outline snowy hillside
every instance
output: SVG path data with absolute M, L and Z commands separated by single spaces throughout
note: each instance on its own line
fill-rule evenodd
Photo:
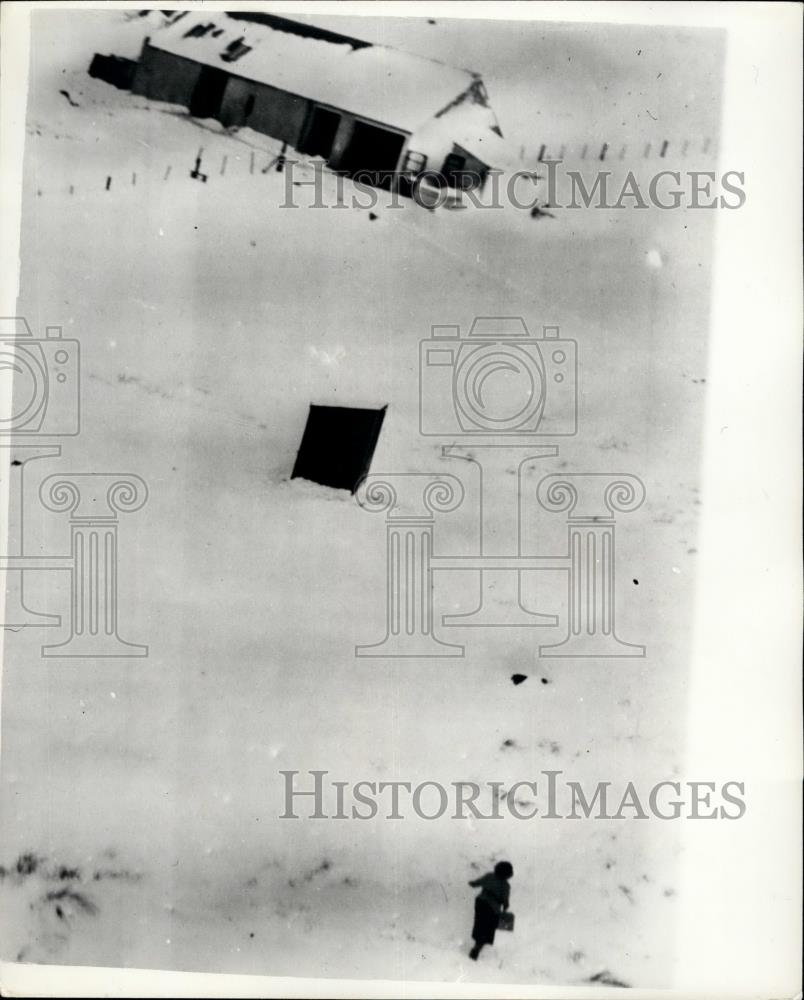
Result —
M 87 77 L 94 51 L 135 56 L 147 26 L 114 12 L 34 16 L 23 210 L 21 291 L 18 309 L 39 336 L 52 323 L 82 344 L 82 434 L 64 443 L 62 458 L 32 462 L 27 551 L 67 552 L 67 520 L 39 511 L 39 479 L 56 471 L 131 471 L 148 482 L 149 503 L 120 523 L 120 635 L 150 647 L 144 660 L 47 660 L 39 654 L 46 630 L 7 632 L 3 684 L 1 937 L 3 958 L 19 961 L 333 977 L 571 985 L 610 979 L 641 987 L 670 985 L 680 833 L 675 823 L 624 821 L 339 821 L 284 820 L 281 770 L 325 769 L 341 780 L 520 781 L 552 768 L 577 781 L 633 781 L 644 786 L 679 775 L 684 749 L 687 615 L 694 589 L 700 416 L 704 390 L 709 266 L 705 251 L 716 212 L 567 211 L 538 221 L 510 206 L 500 211 L 286 207 L 288 175 L 264 169 L 278 150 L 272 140 L 243 129 L 235 135 Z M 580 431 L 552 458 L 534 463 L 533 482 L 555 471 L 632 472 L 647 485 L 645 506 L 618 522 L 618 628 L 623 638 L 649 647 L 645 660 L 539 660 L 532 630 L 482 629 L 460 632 L 464 660 L 358 660 L 353 647 L 381 639 L 384 630 L 385 528 L 347 494 L 289 478 L 310 402 L 389 407 L 372 468 L 379 472 L 452 472 L 477 491 L 469 468 L 441 456 L 441 440 L 418 434 L 418 343 L 436 322 L 468 327 L 475 315 L 522 315 L 534 330 L 553 323 L 580 344 Z M 473 963 L 468 958 L 473 892 L 465 883 L 502 856 L 513 862 L 512 901 L 518 926 Z M 458 554 L 476 548 L 477 518 L 470 504 L 436 524 L 439 546 Z M 30 607 L 67 614 L 67 573 L 36 573 L 25 582 Z M 437 611 L 472 610 L 474 585 L 448 573 L 435 578 Z M 551 574 L 531 584 L 539 608 L 563 616 L 567 597 Z M 527 495 L 543 554 L 562 544 L 563 520 L 537 522 L 535 499 Z M 200 147 L 207 184 L 189 177 Z M 648 171 L 646 163 L 621 163 L 612 169 Z

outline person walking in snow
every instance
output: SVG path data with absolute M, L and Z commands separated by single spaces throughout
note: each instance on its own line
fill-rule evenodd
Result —
M 475 944 L 468 956 L 476 961 L 483 946 L 487 944 L 493 944 L 500 914 L 509 907 L 510 889 L 509 880 L 513 875 L 513 867 L 508 861 L 501 861 L 495 865 L 494 871 L 468 883 L 472 887 L 480 887 L 481 891 L 475 900 L 475 914 L 472 934 Z

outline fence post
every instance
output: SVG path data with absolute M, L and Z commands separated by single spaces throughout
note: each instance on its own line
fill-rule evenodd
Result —
M 191 170 L 190 175 L 193 179 L 198 179 L 205 183 L 208 176 L 200 171 L 203 148 L 200 148 L 195 162 L 195 166 L 193 170 Z

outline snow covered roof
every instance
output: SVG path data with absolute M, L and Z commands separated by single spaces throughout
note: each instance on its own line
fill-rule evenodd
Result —
M 415 140 L 416 147 L 425 150 L 441 137 L 471 154 L 488 166 L 504 170 L 516 170 L 520 165 L 515 152 L 507 141 L 502 138 L 496 116 L 491 108 L 467 99 L 457 104 L 445 113 L 430 120 L 417 133 Z
M 186 58 L 370 119 L 412 132 L 478 81 L 478 75 L 384 46 L 366 44 L 357 48 L 352 40 L 344 38 L 343 43 L 275 29 L 266 25 L 232 18 L 223 13 L 193 11 L 170 16 L 149 38 L 150 46 Z

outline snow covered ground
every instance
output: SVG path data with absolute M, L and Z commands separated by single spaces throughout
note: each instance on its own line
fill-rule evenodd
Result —
M 327 769 L 341 780 L 531 781 L 543 769 L 562 769 L 571 780 L 652 783 L 682 775 L 689 613 L 694 588 L 700 420 L 704 393 L 712 212 L 570 210 L 536 222 L 524 211 L 388 210 L 282 208 L 288 177 L 263 168 L 277 151 L 272 140 L 243 130 L 234 137 L 173 107 L 150 103 L 86 76 L 93 51 L 135 55 L 146 26 L 114 12 L 35 14 L 25 162 L 20 313 L 38 335 L 50 323 L 82 341 L 82 434 L 35 471 L 133 471 L 148 481 L 150 501 L 120 526 L 120 634 L 151 647 L 147 660 L 58 660 L 40 658 L 43 629 L 7 634 L 3 681 L 1 934 L 3 958 L 19 961 L 289 975 L 567 985 L 608 977 L 643 987 L 671 984 L 679 830 L 661 821 L 339 821 L 283 820 L 282 769 Z M 647 502 L 618 524 L 618 628 L 623 639 L 648 644 L 645 660 L 540 660 L 529 630 L 481 629 L 467 635 L 465 660 L 356 660 L 353 646 L 381 639 L 384 623 L 384 525 L 345 494 L 288 478 L 310 403 L 389 405 L 373 470 L 468 472 L 440 455 L 442 441 L 417 434 L 418 344 L 433 325 L 493 315 L 522 315 L 534 329 L 553 323 L 580 343 L 580 434 L 534 471 L 633 472 L 647 485 Z M 513 861 L 512 904 L 518 924 L 475 964 L 467 958 L 473 894 L 466 881 L 501 856 Z M 34 482 L 26 551 L 64 552 L 70 543 L 64 518 L 38 514 Z M 66 574 L 28 574 L 29 606 L 66 614 Z M 436 579 L 436 608 L 472 610 L 475 594 L 444 573 Z M 464 510 L 441 536 L 450 552 L 474 551 L 477 526 Z M 563 608 L 561 588 L 549 578 L 538 582 L 539 606 L 556 614 Z M 203 185 L 188 176 L 200 146 L 209 180 Z M 647 178 L 656 164 L 637 160 L 614 167 Z

